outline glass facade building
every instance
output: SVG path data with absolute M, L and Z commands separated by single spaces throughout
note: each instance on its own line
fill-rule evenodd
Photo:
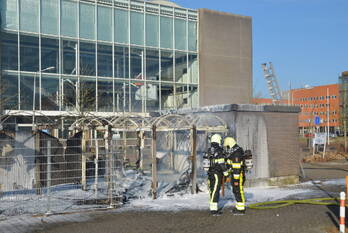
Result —
M 1 28 L 0 53 L 1 57 L 1 81 L 5 110 L 66 111 L 117 112 L 146 112 L 177 108 L 198 106 L 198 86 L 199 82 L 197 45 L 198 37 L 197 29 L 198 13 L 193 10 L 156 4 L 149 2 L 130 0 L 0 0 Z

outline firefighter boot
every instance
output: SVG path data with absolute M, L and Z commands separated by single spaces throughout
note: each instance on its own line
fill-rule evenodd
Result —
M 234 215 L 245 215 L 245 209 L 239 210 L 235 208 L 231 211 L 233 214 Z

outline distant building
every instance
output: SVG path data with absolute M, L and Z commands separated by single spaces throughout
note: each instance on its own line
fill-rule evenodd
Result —
M 261 105 L 271 105 L 275 102 L 270 98 L 253 98 L 252 100 L 252 104 Z M 288 100 L 284 100 L 284 99 L 279 101 L 280 103 L 278 104 L 283 105 L 288 105 Z
M 329 130 L 332 134 L 339 130 L 340 120 L 339 113 L 339 84 L 330 84 L 332 85 L 327 85 L 297 89 L 290 90 L 290 104 L 301 107 L 301 112 L 299 116 L 299 127 L 305 132 L 314 127 L 321 132 L 326 131 L 327 126 L 329 126 Z
M 339 84 L 332 84 L 330 85 L 326 85 L 313 87 L 309 87 L 297 89 L 290 90 L 289 99 L 283 100 L 281 104 L 293 105 L 301 107 L 301 113 L 299 114 L 299 118 L 298 125 L 302 134 L 310 131 L 310 129 L 314 128 L 318 131 L 322 132 L 326 131 L 327 126 L 329 126 L 330 133 L 334 133 L 340 130 L 340 117 Z M 262 105 L 272 104 L 272 99 L 262 98 L 254 98 L 253 101 L 254 104 L 264 104 Z M 348 72 L 345 80 L 347 89 L 348 92 Z M 317 122 L 315 121 L 317 118 Z M 348 102 L 347 105 L 348 108 Z

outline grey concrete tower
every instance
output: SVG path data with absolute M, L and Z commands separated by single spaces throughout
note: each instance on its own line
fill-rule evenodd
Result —
M 240 104 L 251 103 L 252 95 L 252 21 L 251 17 L 219 12 L 206 9 L 199 9 L 199 43 L 200 79 L 199 83 L 200 89 L 200 106 L 219 104 L 229 104 L 233 103 Z

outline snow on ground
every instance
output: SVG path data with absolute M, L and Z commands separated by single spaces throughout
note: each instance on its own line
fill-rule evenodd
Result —
M 150 177 L 139 176 L 138 174 L 132 173 L 127 176 L 123 183 L 118 184 L 123 191 L 127 193 L 129 199 L 126 204 L 119 208 L 114 210 L 114 212 L 130 211 L 171 211 L 194 210 L 208 210 L 209 206 L 208 197 L 209 196 L 206 184 L 201 184 L 200 187 L 201 192 L 197 194 L 190 194 L 187 190 L 183 190 L 168 194 L 161 193 L 158 199 L 152 200 L 149 195 L 151 181 Z M 31 213 L 44 213 L 47 209 L 47 198 L 44 194 L 40 196 L 33 194 L 26 195 L 22 194 L 23 196 L 13 199 L 13 196 L 4 196 L 0 198 L 0 233 L 5 232 L 25 232 L 29 229 L 35 229 L 46 223 L 54 223 L 74 221 L 87 221 L 91 215 L 82 213 L 65 215 L 55 215 L 47 217 L 33 217 Z M 296 185 L 291 185 L 284 187 L 259 187 L 245 188 L 245 193 L 247 204 L 269 201 L 292 199 L 303 199 L 325 197 L 338 194 L 328 193 L 322 190 L 320 186 L 342 186 L 343 189 L 345 184 L 345 179 L 338 179 L 336 180 L 307 182 Z M 106 207 L 106 205 L 76 205 L 75 200 L 82 198 L 87 199 L 95 197 L 93 190 L 83 191 L 80 189 L 74 189 L 66 190 L 66 186 L 63 187 L 55 187 L 52 197 L 51 207 L 54 212 L 74 211 L 93 210 L 93 208 Z M 220 201 L 220 207 L 230 208 L 234 204 L 234 199 L 230 186 L 226 186 L 225 195 Z M 171 188 L 163 184 L 159 184 L 163 190 L 167 190 Z M 106 197 L 105 193 L 100 192 L 99 198 Z M 99 183 L 100 187 L 106 186 L 106 183 Z
M 297 185 L 292 185 L 284 187 L 261 187 L 245 188 L 246 205 L 260 202 L 291 199 L 303 199 L 324 197 L 328 197 L 328 194 L 315 187 L 318 185 L 345 185 L 345 179 L 339 179 L 337 180 L 332 180 L 319 183 L 320 182 L 308 182 Z M 153 201 L 150 197 L 142 199 L 131 200 L 130 203 L 125 206 L 125 209 L 130 210 L 141 210 L 164 211 L 196 210 L 207 210 L 209 207 L 209 195 L 206 187 L 203 191 L 197 194 L 180 194 L 180 193 L 168 196 L 163 196 Z M 225 192 L 225 196 L 220 198 L 220 207 L 231 207 L 235 201 L 231 190 L 229 186 L 226 186 Z M 201 186 L 202 189 L 205 186 Z

